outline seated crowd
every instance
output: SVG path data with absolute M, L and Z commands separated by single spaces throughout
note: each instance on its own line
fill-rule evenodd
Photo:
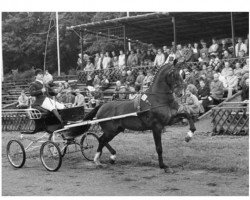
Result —
M 184 109 L 191 113 L 196 114 L 202 113 L 210 109 L 211 105 L 219 104 L 223 99 L 228 98 L 239 90 L 242 90 L 246 98 L 242 100 L 247 99 L 246 92 L 248 96 L 249 70 L 249 62 L 248 55 L 249 51 L 248 46 L 248 38 L 243 43 L 242 38 L 238 38 L 238 42 L 235 46 L 235 57 L 233 54 L 233 48 L 228 45 L 226 40 L 222 40 L 220 45 L 217 40 L 213 38 L 211 46 L 208 48 L 206 43 L 203 39 L 199 43 L 189 44 L 183 46 L 179 44 L 175 47 L 174 42 L 171 47 L 163 46 L 163 48 L 155 49 L 156 48 L 141 51 L 140 49 L 130 51 L 125 54 L 121 49 L 118 56 L 115 51 L 105 53 L 96 53 L 93 59 L 85 53 L 82 59 L 79 53 L 78 65 L 82 67 L 88 89 L 84 97 L 79 90 L 72 91 L 71 86 L 60 84 L 58 91 L 60 91 L 56 97 L 58 101 L 73 106 L 78 106 L 82 105 L 89 108 L 95 107 L 104 93 L 100 92 L 105 90 L 110 87 L 111 82 L 115 82 L 115 91 L 113 95 L 113 99 L 135 99 L 139 92 L 143 92 L 148 88 L 154 77 L 155 69 L 167 63 L 171 63 L 176 59 L 180 62 L 188 59 L 187 67 L 183 71 L 185 72 L 184 81 L 187 87 L 185 96 L 181 101 Z

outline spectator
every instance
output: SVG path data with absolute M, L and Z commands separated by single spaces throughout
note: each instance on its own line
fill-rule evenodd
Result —
M 213 67 L 214 71 L 221 71 L 222 64 L 220 60 L 218 55 L 214 56 L 216 55 L 211 55 L 210 64 L 208 65 L 211 65 Z
M 236 57 L 239 57 L 239 53 L 242 49 L 245 53 L 249 53 L 247 52 L 247 48 L 246 44 L 244 44 L 241 37 L 239 37 L 238 40 L 238 42 L 235 46 L 235 53 Z
M 221 77 L 222 75 L 225 79 L 227 77 L 232 69 L 232 67 L 231 69 L 228 61 L 225 61 L 224 63 L 225 67 L 223 68 L 221 72 Z
M 192 84 L 188 84 L 190 85 L 187 85 L 187 90 L 189 91 L 194 95 L 198 97 L 198 90 L 196 86 Z
M 63 88 L 66 89 L 68 89 L 70 87 L 67 79 L 63 84 L 64 84 Z
M 235 68 L 234 71 L 234 75 L 238 77 L 238 79 L 240 79 L 242 75 L 242 71 L 243 71 L 241 67 L 239 62 L 236 62 Z
M 137 54 L 138 61 L 137 65 L 141 65 L 142 61 L 142 55 L 140 49 L 137 49 L 136 52 L 136 56 Z
M 169 50 L 168 52 L 167 46 L 163 46 L 163 50 L 164 58 L 165 58 L 164 63 L 166 61 L 169 55 Z
M 244 50 L 240 50 L 238 56 L 238 58 L 244 58 L 245 56 L 245 51 Z
M 226 49 L 223 53 L 223 55 L 222 59 L 231 59 L 232 57 L 231 53 L 230 55 L 229 53 Z
M 101 81 L 99 77 L 100 76 L 96 74 L 94 78 L 93 83 L 94 88 L 96 88 L 100 86 L 101 85 Z
M 171 63 L 173 63 L 176 57 L 175 54 L 171 49 L 170 52 L 170 53 L 164 64 Z
M 84 108 L 87 108 L 85 101 L 85 97 L 81 94 L 79 89 L 76 89 L 75 91 L 76 95 L 75 100 L 73 106 L 74 107 L 84 106 Z
M 29 104 L 29 99 L 26 95 L 24 89 L 23 91 L 22 89 L 21 94 L 18 98 L 18 103 L 17 107 L 21 109 L 23 109 L 28 108 Z
M 242 101 L 249 102 L 249 79 L 248 77 L 245 81 L 245 82 L 242 87 L 242 94 L 241 95 Z
M 113 96 L 112 100 L 120 99 L 119 98 L 119 94 L 121 87 L 121 82 L 119 81 L 117 81 L 116 84 Z
M 206 76 L 209 82 L 211 82 L 213 80 L 214 76 L 214 70 L 213 72 L 212 67 L 210 64 L 207 68 L 207 72 Z
M 138 58 L 136 54 L 135 55 L 134 50 L 131 50 L 131 53 L 128 57 L 127 62 L 127 66 L 131 67 L 134 62 L 137 66 L 138 64 Z
M 145 61 L 149 62 L 153 62 L 154 60 L 154 56 L 152 55 L 150 50 L 148 50 L 146 56 L 145 57 Z
M 179 61 L 177 62 L 181 62 L 185 59 L 184 56 L 184 52 L 181 45 L 179 45 L 181 44 L 177 45 L 177 49 L 175 53 L 175 58 Z
M 199 84 L 199 80 L 200 74 L 196 65 L 193 65 L 192 67 L 192 71 L 190 75 L 192 77 L 193 77 L 194 82 L 191 84 L 194 84 L 197 88 Z
M 135 80 L 134 81 L 134 76 L 133 76 L 131 71 L 127 71 L 127 75 L 128 75 L 126 79 L 126 84 L 129 86 L 133 85 Z
M 209 55 L 216 55 L 214 56 L 218 55 L 218 50 L 219 46 L 216 39 L 214 38 L 212 38 L 212 45 L 210 46 L 208 51 Z
M 154 62 L 154 66 L 162 66 L 164 63 L 165 59 L 164 54 L 163 54 L 161 49 L 158 49 L 158 52 L 155 58 Z
M 244 44 L 246 45 L 247 49 L 246 55 L 250 54 L 249 53 L 249 42 L 248 37 L 246 40 L 245 38 Z
M 220 81 L 219 80 L 219 76 L 218 74 L 214 74 L 214 78 L 210 85 L 210 93 L 211 93 L 210 97 L 212 98 L 214 106 L 215 105 L 216 105 L 220 103 L 221 103 L 223 97 L 224 91 L 223 83 Z
M 134 85 L 139 87 L 139 91 L 140 90 L 142 89 L 143 81 L 145 77 L 143 74 L 143 71 L 141 70 L 139 70 L 139 74 L 136 79 L 135 83 L 136 84 Z
M 87 86 L 91 86 L 93 85 L 92 81 L 93 83 L 94 70 L 95 70 L 94 66 L 90 61 L 90 59 L 88 59 L 87 62 L 87 64 L 85 68 L 84 69 L 85 72 L 87 76 L 87 80 L 86 84 Z
M 95 69 L 99 70 L 100 68 L 101 70 L 99 63 L 100 57 L 99 53 L 97 53 L 95 54 L 94 65 Z
M 113 57 L 113 58 L 112 62 L 114 63 L 112 63 L 114 68 L 117 68 L 119 66 L 118 63 L 118 57 L 117 56 Z
M 200 113 L 200 104 L 197 97 L 194 95 L 187 89 L 186 92 L 186 98 L 185 103 L 180 106 L 180 110 L 183 110 L 187 112 L 192 115 L 195 115 Z
M 124 86 L 121 86 L 120 90 L 119 93 L 120 91 L 119 98 L 121 100 L 123 100 L 128 99 L 128 95 L 129 89 L 128 84 L 127 86 L 126 82 Z
M 127 77 L 127 73 L 124 69 L 122 72 L 122 74 L 120 80 L 122 85 L 124 85 L 126 81 Z
M 224 39 L 221 41 L 221 45 L 220 45 L 218 50 L 219 54 L 219 58 L 221 58 L 222 60 L 223 54 L 224 50 L 225 51 L 229 52 L 228 44 L 227 43 L 225 39 Z
M 140 65 L 142 66 L 144 63 L 146 55 L 146 51 L 144 50 L 142 50 L 141 61 Z
M 75 100 L 75 96 L 72 94 L 72 90 L 70 87 L 66 92 L 66 94 L 64 98 L 63 100 L 62 98 L 62 102 L 68 105 L 68 107 L 70 107 L 74 104 Z
M 44 84 L 48 84 L 53 82 L 53 76 L 47 71 L 49 70 L 45 70 L 45 73 L 43 77 L 43 82 Z
M 176 51 L 176 46 L 174 40 L 171 44 L 171 49 L 169 49 L 175 53 Z
M 129 90 L 130 93 L 128 98 L 130 99 L 128 100 L 133 100 L 137 98 L 138 96 L 138 94 L 136 92 L 134 87 L 130 87 Z
M 201 57 L 198 59 L 200 63 L 201 62 L 209 63 L 209 59 L 206 53 L 205 52 L 201 52 Z
M 107 52 L 106 51 L 105 56 L 103 59 L 102 66 L 103 64 L 103 69 L 107 69 L 111 67 L 111 57 L 109 56 L 109 52 Z
M 152 82 L 153 80 L 153 75 L 151 70 L 149 70 L 148 69 L 147 74 L 144 79 L 143 82 L 143 91 L 145 91 L 149 86 Z
M 207 57 L 208 53 L 208 49 L 205 42 L 203 41 L 201 41 L 202 47 L 200 51 L 200 56 L 204 53 L 205 53 Z
M 200 77 L 202 74 L 206 75 L 207 73 L 207 67 L 205 63 L 202 65 L 202 69 L 199 74 L 200 74 Z
M 96 70 L 100 70 L 103 69 L 103 65 L 104 53 L 102 52 L 101 51 L 100 56 L 97 63 Z
M 186 71 L 185 76 L 185 80 L 184 81 L 187 85 L 191 84 L 195 84 L 196 81 L 192 75 L 191 77 L 191 73 L 188 71 Z
M 118 60 L 118 64 L 119 68 L 123 70 L 124 68 L 125 70 L 126 62 L 126 57 L 123 51 L 124 50 L 120 50 L 120 54 Z
M 109 86 L 109 81 L 106 75 L 104 75 L 102 76 L 101 85 L 101 89 L 102 91 L 106 90 Z
M 200 49 L 198 47 L 198 43 L 194 43 L 194 48 L 192 48 L 193 53 L 192 60 L 195 62 L 197 62 L 200 56 Z
M 209 107 L 207 106 L 211 105 L 212 101 L 212 99 L 210 98 L 208 98 L 210 94 L 210 89 L 208 85 L 207 85 L 203 79 L 199 79 L 201 80 L 199 82 L 200 86 L 198 90 L 198 97 L 199 101 L 203 107 L 206 113 L 209 109 Z
M 242 75 L 247 74 L 245 73 L 249 73 L 249 58 L 247 58 L 246 61 L 246 65 L 243 67 L 242 71 Z
M 82 57 L 82 55 L 80 52 L 78 55 L 77 66 L 78 64 L 78 69 L 83 70 L 83 69 L 85 65 L 85 63 L 83 63 L 84 61 Z M 83 62 L 82 63 L 82 61 L 83 61 Z
M 238 80 L 237 76 L 234 75 L 233 72 L 232 68 L 229 68 L 228 76 L 226 77 L 225 82 L 225 90 L 228 91 L 228 96 L 227 96 L 228 98 L 232 96 L 233 92 L 237 91 Z

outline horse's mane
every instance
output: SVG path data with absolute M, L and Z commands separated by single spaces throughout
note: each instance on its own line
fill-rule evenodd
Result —
M 169 73 L 173 71 L 175 66 L 174 64 L 166 64 L 164 65 L 160 66 L 162 67 L 157 68 L 155 75 L 154 74 L 153 79 L 148 89 L 146 90 L 148 90 L 153 86 L 156 79 L 161 72 L 166 69 L 166 66 L 168 71 L 166 72 Z

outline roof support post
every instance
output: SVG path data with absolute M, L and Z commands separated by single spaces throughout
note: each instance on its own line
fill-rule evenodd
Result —
M 177 43 L 176 38 L 176 27 L 175 18 L 173 15 L 172 20 L 173 26 L 173 30 L 174 44 L 174 52 L 176 49 L 176 41 Z
M 128 50 L 131 51 L 131 43 L 129 38 L 128 43 Z M 127 17 L 130 17 L 130 15 L 128 11 L 127 13 Z
M 235 38 L 234 23 L 233 12 L 229 13 L 231 14 L 231 27 L 232 39 L 233 51 L 233 55 L 235 58 Z
M 124 44 L 124 53 L 126 53 L 126 26 L 124 24 L 123 29 Z
M 81 50 L 81 71 L 83 68 L 83 33 L 80 29 L 80 36 Z

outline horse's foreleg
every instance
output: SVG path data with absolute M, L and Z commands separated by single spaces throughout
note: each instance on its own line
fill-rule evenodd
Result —
M 190 141 L 193 136 L 193 135 L 196 130 L 194 123 L 194 121 L 190 114 L 186 112 L 182 112 L 184 113 L 177 113 L 177 116 L 176 114 L 175 118 L 182 117 L 186 118 L 188 120 L 190 128 L 190 131 L 188 132 L 186 138 L 185 136 L 185 141 L 188 142 Z
M 153 131 L 153 135 L 156 148 L 156 149 L 158 156 L 159 166 L 160 168 L 165 170 L 165 172 L 171 172 L 171 173 L 173 172 L 171 168 L 170 168 L 166 165 L 164 164 L 162 154 L 162 147 L 161 134 L 161 130 L 157 129 L 159 130 L 156 129 L 154 130 Z

